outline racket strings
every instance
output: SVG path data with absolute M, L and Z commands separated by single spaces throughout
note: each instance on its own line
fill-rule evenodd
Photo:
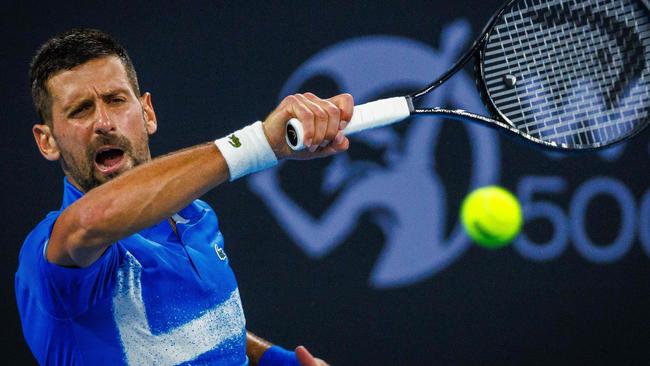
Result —
M 613 38 L 622 40 L 622 49 L 620 53 L 623 55 L 634 55 L 638 54 L 638 48 L 642 48 L 642 44 L 638 34 L 635 32 L 628 32 L 624 31 L 625 27 L 612 17 L 605 16 L 604 12 L 594 13 L 588 7 L 574 12 L 569 15 L 570 10 L 563 4 L 554 6 L 557 8 L 552 12 L 537 13 L 531 18 L 535 21 L 551 25 L 565 24 L 574 21 L 576 26 L 591 30 L 590 35 L 591 39 L 594 40 L 593 34 L 603 28 Z M 633 57 L 631 58 L 627 57 L 622 64 L 622 70 L 616 75 L 613 87 L 602 94 L 607 96 L 603 99 L 610 110 L 615 102 L 614 97 L 618 97 L 625 90 L 624 86 L 629 84 L 630 80 L 636 80 L 641 74 L 644 68 L 645 62 L 644 58 Z M 611 54 L 601 47 L 597 52 L 598 58 L 602 64 L 609 64 L 612 60 Z M 610 90 L 614 92 L 615 96 L 611 96 Z
M 574 81 L 574 78 L 569 76 L 554 80 L 556 90 L 552 91 L 545 88 L 526 89 L 526 93 L 519 95 L 524 98 L 543 98 L 559 100 L 564 100 L 562 106 L 573 105 L 583 99 L 580 95 L 576 95 L 575 90 L 571 90 L 568 86 L 570 81 Z M 525 108 L 518 102 L 512 102 L 509 104 L 504 104 L 500 106 L 500 110 L 504 112 L 513 112 L 518 110 L 523 113 L 535 110 L 539 107 L 529 103 Z M 611 90 L 607 88 L 602 88 L 593 92 L 593 96 L 612 99 L 620 103 L 620 95 L 611 96 Z M 588 80 L 605 86 L 612 79 L 611 75 L 604 73 L 599 76 Z M 531 85 L 538 85 L 547 79 L 532 75 L 528 77 Z M 499 97 L 506 96 L 514 94 L 507 90 L 492 94 L 495 97 Z M 585 65 L 574 70 L 581 72 L 587 71 L 592 67 L 589 65 Z M 575 87 L 586 86 L 588 82 L 578 80 Z M 521 118 L 513 118 L 512 122 L 520 122 L 524 120 L 525 116 Z M 630 93 L 630 95 L 643 95 L 648 90 L 644 90 L 644 93 Z M 641 75 L 641 81 L 645 81 L 645 75 Z M 527 127 L 527 123 L 522 123 L 521 127 Z
M 535 139 L 571 147 L 596 147 L 623 137 L 644 126 L 650 114 L 649 81 L 647 62 L 649 52 L 650 26 L 647 12 L 632 0 L 616 1 L 612 0 L 592 1 L 581 0 L 567 1 L 526 0 L 515 3 L 494 28 L 484 49 L 483 71 L 486 89 L 496 109 L 520 130 Z M 502 81 L 505 75 L 513 75 L 519 80 L 514 88 L 508 88 Z

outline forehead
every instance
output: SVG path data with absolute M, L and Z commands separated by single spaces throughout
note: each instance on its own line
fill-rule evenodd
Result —
M 68 70 L 61 71 L 50 78 L 46 83 L 54 104 L 64 104 L 72 100 L 93 92 L 104 92 L 121 88 L 126 88 L 130 91 L 130 83 L 124 66 L 119 58 L 115 56 L 109 56 L 95 59 L 94 59 Z

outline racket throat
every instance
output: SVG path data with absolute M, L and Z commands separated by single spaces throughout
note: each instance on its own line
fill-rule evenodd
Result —
M 433 108 L 414 108 L 411 114 L 414 115 L 435 115 L 465 122 L 484 123 L 496 127 L 496 126 L 508 129 L 514 132 L 518 130 L 514 126 L 506 122 L 497 120 L 461 109 L 452 109 L 437 107 Z
M 414 114 L 416 111 L 413 100 L 413 97 L 409 96 L 407 96 L 405 97 L 409 112 L 410 114 Z

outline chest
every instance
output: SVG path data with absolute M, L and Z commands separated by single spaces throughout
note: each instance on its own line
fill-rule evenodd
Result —
M 118 245 L 122 246 L 125 254 L 119 272 L 116 296 L 121 296 L 127 301 L 142 302 L 152 329 L 169 329 L 198 317 L 207 309 L 211 309 L 227 300 L 237 288 L 236 280 L 228 262 L 228 258 L 223 249 L 224 240 L 216 225 L 203 221 L 201 225 L 187 226 L 179 225 L 175 233 L 166 221 L 152 229 L 122 240 Z

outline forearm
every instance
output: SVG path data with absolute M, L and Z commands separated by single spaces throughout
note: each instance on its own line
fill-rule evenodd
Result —
M 250 332 L 247 331 L 246 344 L 246 353 L 249 359 L 251 366 L 257 366 L 262 356 L 272 345 L 272 344 Z
M 63 248 L 62 254 L 48 248 L 48 259 L 59 262 L 67 256 L 71 263 L 61 263 L 71 265 L 84 266 L 93 263 L 111 243 L 146 228 L 175 213 L 212 188 L 228 179 L 228 168 L 225 161 L 214 144 L 207 143 L 161 157 L 138 167 L 90 191 L 61 214 L 52 232 L 50 243 L 59 243 Z

